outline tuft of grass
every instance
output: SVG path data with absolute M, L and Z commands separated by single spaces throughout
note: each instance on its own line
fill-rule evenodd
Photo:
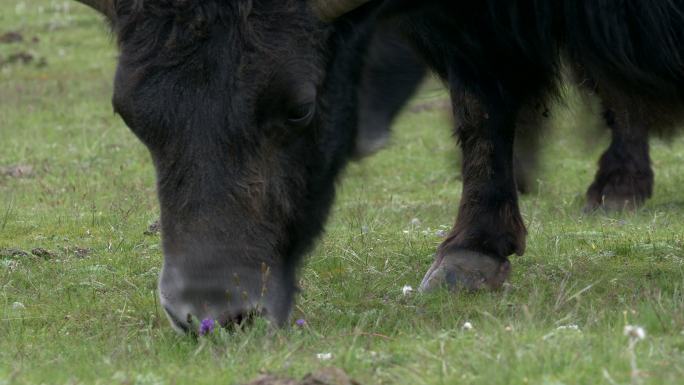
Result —
M 628 384 L 633 380 L 632 353 L 638 360 L 638 381 L 644 384 L 679 384 L 684 376 L 684 235 L 683 213 L 684 141 L 652 142 L 657 191 L 646 207 L 634 213 L 582 215 L 583 194 L 595 171 L 595 163 L 608 138 L 595 132 L 596 116 L 569 91 L 571 101 L 555 109 L 544 139 L 543 163 L 534 192 L 520 201 L 529 232 L 527 254 L 513 259 L 514 273 L 506 289 L 498 293 L 403 295 L 403 285 L 417 286 L 440 240 L 436 231 L 448 229 L 454 220 L 461 187 L 456 147 L 451 138 L 449 117 L 442 110 L 408 109 L 397 122 L 391 146 L 378 155 L 348 167 L 324 235 L 300 272 L 301 293 L 292 318 L 306 320 L 306 325 L 272 331 L 263 322 L 243 331 L 196 340 L 175 335 L 161 313 L 156 298 L 156 282 L 162 259 L 157 236 L 143 234 L 158 215 L 152 167 L 145 149 L 110 110 L 111 80 L 116 53 L 103 21 L 85 8 L 70 1 L 26 0 L 0 2 L 0 32 L 17 31 L 24 36 L 23 42 L 0 45 L 0 59 L 24 52 L 35 58 L 29 63 L 3 64 L 0 68 L 0 166 L 33 165 L 33 175 L 19 178 L 0 176 L 0 384 L 82 384 L 240 383 L 264 371 L 298 378 L 322 366 L 340 366 L 364 384 Z M 629 323 L 645 327 L 648 336 L 630 349 L 622 328 Z M 440 103 L 447 95 L 430 83 L 413 104 Z M 320 361 L 320 353 L 330 353 L 331 360 Z M 584 139 L 588 129 L 594 143 Z

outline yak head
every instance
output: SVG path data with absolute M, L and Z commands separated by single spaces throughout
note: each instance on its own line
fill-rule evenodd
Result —
M 159 282 L 160 301 L 176 330 L 193 330 L 192 319 L 213 319 L 225 326 L 258 314 L 281 326 L 287 320 L 296 288 L 296 264 L 321 229 L 334 195 L 334 180 L 352 151 L 356 110 L 354 85 L 358 78 L 358 56 L 364 44 L 363 27 L 375 7 L 361 0 L 84 0 L 109 19 L 121 50 L 115 77 L 113 107 L 139 139 L 148 147 L 156 170 L 161 216 L 164 263 Z

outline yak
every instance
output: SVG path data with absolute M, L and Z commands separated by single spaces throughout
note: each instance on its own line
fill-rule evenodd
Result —
M 114 81 L 113 108 L 149 150 L 156 170 L 164 260 L 159 282 L 159 299 L 174 329 L 191 332 L 194 318 L 211 318 L 227 326 L 259 315 L 280 326 L 286 322 L 295 297 L 297 266 L 323 227 L 334 197 L 336 179 L 355 153 L 359 115 L 359 86 L 363 78 L 363 60 L 376 29 L 386 25 L 402 32 L 423 62 L 449 86 L 455 122 L 454 131 L 462 152 L 463 190 L 455 224 L 436 252 L 435 260 L 421 283 L 422 292 L 444 287 L 458 290 L 499 289 L 511 271 L 510 256 L 524 254 L 526 231 L 519 209 L 514 164 L 514 146 L 518 122 L 536 114 L 539 102 L 555 96 L 563 59 L 589 79 L 596 79 L 596 89 L 615 106 L 610 121 L 635 133 L 648 127 L 668 127 L 677 121 L 684 83 L 684 0 L 267 0 L 82 0 L 106 16 L 117 39 L 120 54 Z M 617 155 L 607 163 L 629 169 L 629 160 Z

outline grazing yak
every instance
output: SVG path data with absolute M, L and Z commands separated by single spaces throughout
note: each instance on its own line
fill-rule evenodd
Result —
M 149 149 L 156 169 L 160 205 L 164 262 L 159 283 L 160 301 L 176 330 L 193 330 L 190 317 L 215 319 L 225 326 L 257 313 L 280 325 L 287 320 L 296 290 L 296 274 L 299 261 L 321 230 L 333 200 L 336 177 L 355 153 L 359 84 L 363 77 L 362 61 L 375 29 L 384 24 L 403 32 L 423 61 L 449 85 L 455 119 L 455 130 L 463 155 L 463 191 L 455 225 L 440 247 L 420 287 L 425 291 L 444 286 L 470 290 L 500 287 L 510 274 L 509 256 L 524 253 L 526 232 L 519 210 L 514 171 L 513 148 L 517 122 L 536 113 L 538 102 L 553 94 L 559 78 L 561 56 L 588 78 L 598 79 L 597 88 L 613 105 L 612 123 L 641 134 L 647 126 L 665 126 L 675 121 L 684 83 L 684 0 L 280 0 L 82 0 L 108 17 L 120 50 L 114 85 L 113 108 Z M 630 168 L 622 153 L 634 154 L 629 144 L 605 162 L 608 168 Z

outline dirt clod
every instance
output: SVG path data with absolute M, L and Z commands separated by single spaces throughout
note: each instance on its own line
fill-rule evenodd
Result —
M 23 41 L 23 36 L 21 33 L 14 31 L 10 31 L 0 35 L 0 43 L 4 43 L 5 44 L 21 42 Z
M 56 255 L 50 251 L 42 248 L 35 248 L 31 250 L 31 253 L 36 256 L 45 259 L 50 259 L 55 257 Z
M 29 253 L 19 249 L 9 248 L 7 249 L 0 249 L 0 257 L 28 257 Z
M 75 247 L 74 251 L 76 256 L 80 258 L 84 258 L 89 256 L 92 251 L 91 249 L 87 248 Z
M 302 385 L 360 385 L 359 383 L 353 380 L 340 368 L 331 367 L 322 369 L 314 373 L 307 375 L 302 381 Z
M 0 176 L 5 175 L 3 176 L 16 177 L 14 178 L 29 177 L 34 174 L 34 170 L 33 166 L 29 165 L 12 165 L 14 166 L 0 167 Z
M 155 235 L 160 233 L 161 227 L 159 220 L 156 220 L 148 226 L 148 229 L 144 231 L 144 235 L 149 235 L 147 236 Z
M 22 52 L 18 52 L 10 55 L 4 60 L 2 64 L 13 64 L 17 63 L 26 65 L 32 63 L 35 58 L 33 54 L 23 51 Z
M 253 381 L 244 385 L 297 385 L 301 384 L 297 381 L 292 379 L 286 379 L 270 375 L 262 375 Z
M 359 383 L 351 379 L 342 369 L 333 367 L 320 369 L 316 372 L 306 375 L 301 381 L 269 375 L 263 375 L 253 381 L 244 385 L 360 385 Z

